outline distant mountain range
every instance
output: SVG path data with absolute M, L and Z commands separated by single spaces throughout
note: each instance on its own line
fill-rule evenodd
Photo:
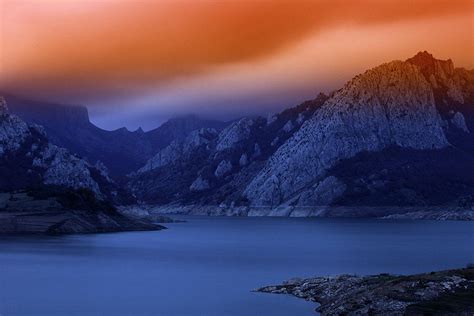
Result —
M 202 119 L 194 115 L 182 116 L 170 120 L 154 130 L 144 132 L 140 129 L 132 132 L 122 128 L 112 131 L 103 130 L 90 122 L 87 108 L 82 106 L 74 106 L 49 103 L 27 100 L 13 96 L 5 95 L 11 113 L 17 115 L 30 124 L 37 124 L 44 127 L 52 143 L 65 148 L 77 154 L 94 164 L 98 161 L 102 162 L 108 169 L 111 175 L 115 177 L 120 177 L 136 170 L 140 167 L 160 149 L 166 146 L 175 140 L 183 138 L 192 131 L 204 127 L 211 127 L 219 130 L 226 126 L 224 122 Z
M 226 123 L 189 116 L 173 119 L 149 132 L 125 130 L 105 131 L 90 123 L 86 108 L 40 103 L 7 96 L 10 110 L 30 123 L 42 125 L 52 142 L 84 158 L 89 165 L 107 166 L 113 179 L 118 179 L 122 190 L 131 192 L 139 201 L 160 206 L 160 210 L 183 213 L 229 215 L 330 216 L 337 216 L 340 209 L 351 209 L 355 213 L 366 207 L 450 207 L 471 208 L 474 203 L 474 71 L 454 67 L 452 60 L 438 60 L 426 51 L 404 61 L 392 61 L 369 70 L 355 77 L 338 90 L 327 95 L 321 94 L 314 99 L 268 117 L 246 118 Z

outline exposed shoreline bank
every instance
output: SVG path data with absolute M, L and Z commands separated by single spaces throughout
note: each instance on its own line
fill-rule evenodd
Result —
M 449 270 L 422 274 L 402 276 L 386 274 L 367 276 L 343 275 L 302 279 L 292 279 L 280 285 L 267 286 L 254 290 L 260 292 L 278 294 L 290 294 L 306 300 L 316 302 L 321 305 L 315 310 L 323 315 L 402 315 L 406 314 L 415 315 L 471 315 L 474 311 L 474 266 L 463 269 Z
M 291 206 L 274 208 L 268 207 L 257 207 L 237 206 L 215 205 L 206 206 L 200 205 L 148 205 L 144 206 L 151 214 L 168 215 L 193 215 L 218 216 L 279 217 L 344 218 L 368 218 L 391 219 L 435 220 L 447 220 L 470 221 L 474 221 L 474 209 L 470 208 L 461 208 L 452 206 L 404 207 L 389 206 L 373 207 L 322 206 L 318 207 L 295 207 Z

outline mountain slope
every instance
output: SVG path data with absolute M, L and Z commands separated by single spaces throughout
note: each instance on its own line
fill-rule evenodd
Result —
M 128 186 L 145 202 L 190 206 L 178 211 L 200 213 L 303 216 L 331 215 L 329 207 L 366 206 L 370 207 L 450 206 L 466 205 L 474 194 L 474 140 L 473 136 L 474 102 L 474 80 L 473 71 L 455 68 L 451 60 L 438 60 L 426 52 L 421 52 L 406 61 L 393 61 L 371 69 L 355 77 L 344 86 L 327 97 L 321 96 L 310 102 L 268 118 L 243 119 L 231 125 L 193 151 L 170 151 L 172 158 L 164 165 L 150 163 L 131 179 Z
M 346 193 L 348 183 L 343 182 L 328 171 L 342 161 L 363 152 L 376 153 L 392 147 L 403 149 L 430 151 L 452 148 L 448 134 L 454 139 L 461 137 L 473 139 L 468 128 L 463 124 L 465 114 L 470 120 L 472 111 L 472 77 L 464 82 L 457 79 L 457 73 L 466 73 L 462 70 L 455 71 L 451 61 L 438 61 L 424 51 L 406 62 L 396 61 L 382 65 L 356 77 L 335 93 L 309 121 L 271 157 L 265 167 L 246 188 L 245 195 L 250 201 L 251 205 L 275 207 L 279 205 L 316 206 L 331 204 Z M 459 164 L 472 171 L 472 152 L 466 146 L 460 150 L 468 154 L 458 155 Z M 468 171 L 470 192 L 474 186 L 474 176 Z M 423 67 L 427 58 L 433 66 L 429 70 Z M 433 78 L 437 77 L 444 79 L 436 86 Z
M 158 229 L 159 227 L 148 223 L 134 222 L 119 214 L 111 204 L 133 202 L 131 197 L 114 183 L 107 175 L 104 170 L 91 165 L 84 160 L 71 154 L 66 150 L 50 143 L 43 129 L 36 125 L 29 125 L 16 116 L 10 115 L 4 97 L 0 98 L 0 233 L 59 233 L 74 232 L 78 233 L 127 230 Z
M 297 107 L 289 109 L 271 116 L 267 119 L 261 117 L 253 118 L 244 118 L 231 124 L 220 132 L 214 129 L 202 129 L 192 132 L 183 140 L 175 141 L 160 151 L 131 177 L 128 186 L 138 198 L 147 202 L 160 203 L 167 203 L 174 202 L 207 205 L 218 205 L 226 202 L 230 203 L 238 199 L 246 185 L 281 144 L 298 130 L 305 120 L 311 117 L 316 110 L 323 104 L 327 97 L 321 93 L 316 99 L 305 102 Z

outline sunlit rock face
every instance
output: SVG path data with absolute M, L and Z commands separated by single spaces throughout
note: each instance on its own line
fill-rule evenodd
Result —
M 335 165 L 340 160 L 351 157 L 362 151 L 378 151 L 393 145 L 421 150 L 442 148 L 449 145 L 442 128 L 443 124 L 436 107 L 432 88 L 418 67 L 408 62 L 394 61 L 375 68 L 355 77 L 340 90 L 335 93 L 311 119 L 304 123 L 300 130 L 275 152 L 264 168 L 248 186 L 244 193 L 253 205 L 262 205 L 271 206 L 280 204 L 324 176 L 326 170 Z
M 407 59 L 408 62 L 417 66 L 434 89 L 445 88 L 449 97 L 458 102 L 463 104 L 465 100 L 464 99 L 466 93 L 465 80 L 463 72 L 461 69 L 455 69 L 451 59 L 445 60 L 441 60 L 435 59 L 432 55 L 425 51 L 424 52 L 420 52 L 412 58 Z
M 431 86 L 434 92 L 436 105 L 439 112 L 442 117 L 447 123 L 446 128 L 453 127 L 465 132 L 474 127 L 474 70 L 467 70 L 463 68 L 455 68 L 453 63 L 450 59 L 446 60 L 441 60 L 435 59 L 432 55 L 425 51 L 419 53 L 406 61 L 417 66 Z

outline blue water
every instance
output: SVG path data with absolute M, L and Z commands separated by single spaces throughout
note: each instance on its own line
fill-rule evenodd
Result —
M 386 272 L 404 274 L 460 267 L 474 261 L 474 222 L 464 222 L 355 220 L 264 218 L 234 218 L 188 217 L 186 223 L 168 224 L 169 230 L 154 232 L 138 232 L 41 238 L 0 237 L 0 315 L 240 315 L 314 315 L 315 304 L 288 296 L 249 292 L 254 288 L 279 282 L 292 277 L 346 273 L 368 274 Z

